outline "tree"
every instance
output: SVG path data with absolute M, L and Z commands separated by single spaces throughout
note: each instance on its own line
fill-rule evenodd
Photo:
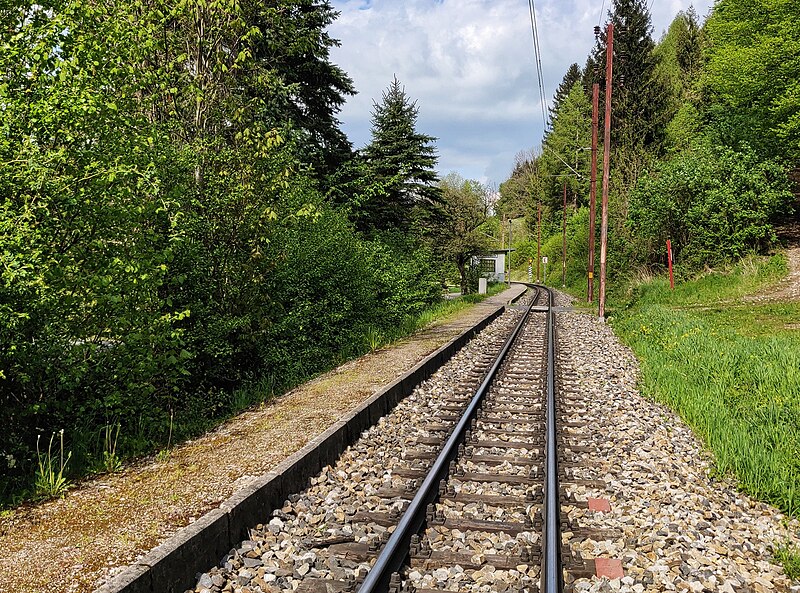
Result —
M 591 145 L 591 105 L 584 92 L 581 82 L 577 80 L 573 85 L 568 94 L 562 102 L 553 120 L 551 130 L 543 144 L 543 150 L 540 161 L 546 201 L 553 209 L 560 209 L 563 184 L 566 182 L 569 195 L 575 209 L 580 204 L 588 204 L 589 184 L 590 151 L 586 150 Z
M 663 164 L 657 174 L 643 177 L 631 195 L 629 226 L 642 253 L 657 261 L 663 257 L 665 240 L 671 239 L 677 254 L 694 266 L 713 265 L 742 256 L 753 250 L 762 251 L 776 241 L 771 221 L 775 216 L 785 213 L 792 197 L 785 172 L 773 161 L 763 161 L 750 149 L 738 151 L 705 143 L 682 153 Z
M 360 228 L 382 230 L 395 228 L 408 229 L 414 221 L 430 221 L 441 200 L 440 191 L 436 184 L 438 177 L 435 171 L 437 160 L 434 137 L 419 133 L 416 128 L 419 109 L 415 101 L 411 101 L 396 76 L 383 95 L 380 103 L 374 103 L 372 118 L 372 142 L 362 151 L 371 175 L 377 180 L 387 184 L 386 191 L 373 196 L 361 206 L 361 211 L 357 213 Z
M 643 149 L 659 152 L 668 115 L 666 108 L 667 96 L 662 82 L 656 75 L 657 59 L 653 52 L 655 44 L 652 38 L 652 27 L 650 14 L 645 0 L 614 0 L 609 15 L 609 22 L 615 25 L 614 42 L 614 71 L 612 85 L 613 114 L 612 137 L 615 149 L 634 152 Z M 605 71 L 607 42 L 605 26 L 601 31 L 594 50 L 593 61 L 599 65 L 598 80 L 603 90 L 605 83 Z M 604 107 L 604 93 L 601 91 L 601 114 Z
M 271 99 L 269 109 L 262 114 L 272 127 L 281 128 L 290 125 L 301 137 L 299 153 L 302 160 L 312 165 L 317 175 L 329 175 L 352 156 L 352 145 L 339 127 L 338 114 L 347 97 L 356 94 L 352 79 L 339 67 L 330 61 L 330 49 L 341 45 L 325 31 L 338 15 L 327 0 L 272 0 L 265 3 L 253 3 L 251 21 L 260 33 L 260 39 L 254 50 L 255 59 L 263 62 L 277 75 L 288 92 L 275 94 Z
M 708 41 L 706 51 L 707 62 L 703 78 L 703 91 L 707 115 L 719 140 L 733 147 L 744 142 L 754 147 L 762 156 L 788 158 L 795 167 L 800 160 L 800 85 L 797 74 L 800 69 L 800 11 L 792 0 L 719 0 L 704 26 Z
M 469 264 L 472 257 L 486 251 L 489 247 L 489 238 L 478 229 L 487 221 L 488 203 L 488 189 L 476 181 L 466 180 L 454 172 L 441 179 L 440 186 L 444 215 L 437 226 L 437 245 L 444 258 L 456 265 L 460 275 L 461 291 L 465 294 L 469 292 L 467 276 Z
M 563 103 L 567 98 L 576 82 L 582 81 L 583 74 L 577 63 L 573 63 L 569 67 L 562 80 L 555 92 L 552 104 L 549 109 L 550 113 L 551 123 L 556 116 Z
M 509 178 L 504 182 L 500 184 L 499 190 L 500 196 L 494 207 L 494 215 L 499 216 L 505 215 L 509 218 L 516 218 L 525 214 L 528 205 L 532 198 L 532 187 L 537 184 L 536 171 L 536 161 L 538 157 L 534 151 L 522 151 L 516 154 L 514 168 Z
M 657 60 L 657 75 L 663 82 L 664 87 L 668 94 L 667 109 L 670 118 L 665 129 L 665 141 L 664 146 L 667 152 L 678 152 L 689 148 L 700 131 L 699 98 L 699 76 L 702 63 L 702 40 L 700 26 L 696 12 L 691 8 L 685 12 L 679 12 L 654 50 Z

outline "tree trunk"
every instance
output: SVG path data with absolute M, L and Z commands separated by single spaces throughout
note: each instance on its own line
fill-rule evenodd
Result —
M 460 260 L 457 262 L 457 266 L 460 273 L 460 278 L 461 290 L 462 294 L 468 294 L 466 262 Z

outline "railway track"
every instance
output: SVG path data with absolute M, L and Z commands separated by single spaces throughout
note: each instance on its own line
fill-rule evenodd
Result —
M 568 543 L 593 535 L 571 525 L 561 511 L 576 507 L 597 511 L 597 499 L 582 502 L 566 496 L 558 482 L 591 488 L 600 486 L 581 466 L 582 455 L 592 447 L 582 436 L 580 391 L 568 372 L 557 373 L 555 317 L 550 290 L 534 286 L 522 301 L 476 338 L 342 455 L 335 466 L 326 467 L 304 492 L 291 496 L 267 523 L 252 528 L 249 538 L 225 557 L 220 566 L 202 575 L 194 591 L 297 591 L 301 593 L 377 592 L 422 593 L 445 590 L 472 591 L 518 591 L 552 593 L 563 591 L 565 568 L 569 580 L 602 573 L 606 569 L 562 553 L 562 527 Z M 557 412 L 568 410 L 557 423 Z

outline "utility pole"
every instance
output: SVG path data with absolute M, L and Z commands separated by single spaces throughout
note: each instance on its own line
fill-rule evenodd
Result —
M 501 250 L 505 250 L 505 232 L 506 214 L 503 214 L 503 216 L 501 226 Z M 505 272 L 505 267 L 504 270 Z
M 506 280 L 509 285 L 511 281 L 510 279 L 512 267 L 511 262 L 512 239 L 513 223 L 513 218 L 509 218 L 508 223 L 509 221 L 509 234 L 508 257 L 508 275 L 506 276 Z
M 563 215 L 562 238 L 562 288 L 565 287 L 566 269 L 566 228 L 567 210 L 566 206 L 567 194 L 567 184 L 565 179 L 563 186 Z
M 594 82 L 593 87 L 592 137 L 591 152 L 590 202 L 589 240 L 588 251 L 588 281 L 587 302 L 592 303 L 594 296 L 594 273 L 595 239 L 596 199 L 597 171 L 597 159 L 598 139 L 599 117 L 599 84 Z
M 609 23 L 607 31 L 606 82 L 605 105 L 604 138 L 603 179 L 602 202 L 601 235 L 600 268 L 599 319 L 603 320 L 605 312 L 607 250 L 608 216 L 608 200 L 610 176 L 611 121 L 611 104 L 612 90 L 614 25 Z
M 541 253 L 541 203 L 539 200 L 538 205 L 538 214 L 537 229 L 538 233 L 537 246 L 537 283 L 540 282 L 540 275 Z

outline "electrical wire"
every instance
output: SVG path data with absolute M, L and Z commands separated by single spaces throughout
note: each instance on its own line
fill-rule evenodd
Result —
M 533 45 L 537 70 L 537 75 L 544 128 L 545 132 L 549 127 L 549 123 L 547 103 L 547 96 L 545 90 L 541 59 L 541 52 L 540 48 L 534 0 L 528 0 L 529 11 Z
M 605 0 L 603 0 L 601 7 L 599 16 L 598 21 L 598 25 L 600 25 L 602 21 L 603 13 L 605 2 Z
M 650 5 L 648 11 L 648 12 L 652 13 L 652 8 L 654 4 L 655 0 L 651 0 Z

